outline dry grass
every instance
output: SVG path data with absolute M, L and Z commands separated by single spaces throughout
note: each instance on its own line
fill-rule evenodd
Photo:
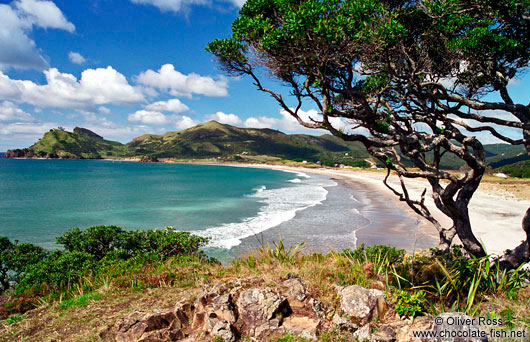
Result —
M 132 286 L 124 286 L 122 281 L 113 280 L 95 291 L 100 295 L 83 306 L 73 305 L 62 309 L 60 302 L 44 303 L 38 308 L 24 314 L 22 320 L 4 328 L 0 335 L 1 341 L 100 341 L 100 333 L 113 326 L 119 318 L 134 310 L 170 309 L 181 300 L 192 301 L 199 295 L 202 287 L 209 287 L 218 282 L 227 282 L 232 280 L 258 277 L 264 279 L 264 285 L 274 288 L 291 274 L 295 274 L 304 281 L 311 297 L 320 298 L 325 312 L 331 317 L 338 307 L 339 301 L 337 289 L 341 286 L 356 284 L 369 288 L 376 288 L 385 291 L 390 299 L 393 288 L 388 285 L 389 274 L 380 272 L 374 263 L 358 262 L 344 255 L 337 253 L 305 255 L 292 250 L 286 250 L 281 262 L 271 251 L 261 250 L 241 257 L 229 265 L 169 262 L 160 266 L 142 269 L 138 273 L 126 275 L 130 279 L 137 279 L 142 274 L 144 287 Z M 502 295 L 494 296 L 482 302 L 479 315 L 490 316 L 510 313 L 517 325 L 530 324 L 530 288 L 526 287 L 514 298 L 509 299 Z M 324 334 L 320 341 L 343 341 L 339 335 Z M 160 274 L 174 274 L 173 281 L 166 281 Z M 113 340 L 112 332 L 104 340 Z

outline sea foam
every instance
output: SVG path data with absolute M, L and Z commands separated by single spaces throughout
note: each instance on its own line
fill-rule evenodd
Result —
M 258 199 L 258 201 L 264 204 L 256 216 L 246 218 L 241 222 L 229 223 L 199 231 L 195 231 L 192 233 L 202 236 L 210 238 L 209 247 L 217 247 L 229 249 L 240 244 L 242 239 L 249 237 L 279 225 L 294 218 L 297 211 L 303 210 L 321 203 L 325 200 L 328 192 L 324 187 L 335 186 L 338 184 L 333 181 L 328 179 L 318 178 L 312 178 L 302 173 L 297 173 L 297 176 L 304 178 L 293 185 L 275 189 L 267 189 L 263 186 L 255 190 L 255 194 L 249 195 Z

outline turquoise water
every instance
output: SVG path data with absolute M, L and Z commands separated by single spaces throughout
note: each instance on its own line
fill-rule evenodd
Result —
M 240 239 L 289 219 L 296 211 L 318 203 L 325 199 L 326 191 L 312 179 L 300 175 L 272 170 L 204 165 L 150 164 L 89 160 L 60 160 L 0 159 L 0 234 L 19 241 L 35 243 L 48 248 L 56 248 L 55 238 L 74 226 L 84 228 L 94 225 L 116 225 L 129 229 L 149 229 L 173 226 L 179 230 L 192 231 L 212 238 L 214 247 L 229 248 L 238 244 Z M 296 197 L 290 198 L 284 194 L 293 193 L 292 188 L 297 188 Z

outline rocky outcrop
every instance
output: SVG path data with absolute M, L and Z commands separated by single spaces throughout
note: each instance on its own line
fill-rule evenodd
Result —
M 29 149 L 25 148 L 26 149 L 15 149 L 9 150 L 5 153 L 4 157 L 7 158 L 29 158 L 33 157 L 33 155 Z
M 157 157 L 143 155 L 139 162 L 142 163 L 155 163 L 160 161 L 156 158 Z
M 342 289 L 340 292 L 340 305 L 343 312 L 350 316 L 355 323 L 363 325 L 375 318 L 380 318 L 384 315 L 388 308 L 387 306 L 384 292 L 374 289 L 366 289 L 357 285 L 353 285 Z
M 316 341 L 323 331 L 334 331 L 349 341 L 390 342 L 418 342 L 437 341 L 430 338 L 413 338 L 413 331 L 438 330 L 448 328 L 442 325 L 438 326 L 433 324 L 433 317 L 429 316 L 403 320 L 398 317 L 387 302 L 382 291 L 364 288 L 356 285 L 338 288 L 337 295 L 340 300 L 337 308 L 325 307 L 318 298 L 312 297 L 302 280 L 294 276 L 290 276 L 285 280 L 273 286 L 265 286 L 265 280 L 258 278 L 253 278 L 220 283 L 204 289 L 194 302 L 181 301 L 173 309 L 155 310 L 151 312 L 135 311 L 121 318 L 115 326 L 103 331 L 104 340 L 113 335 L 116 342 L 207 341 L 275 341 L 286 334 L 292 334 L 308 340 Z M 488 340 L 480 339 L 467 339 L 460 342 L 482 342 Z M 442 314 L 443 321 L 447 321 L 446 317 Z M 462 321 L 470 317 L 462 316 Z M 470 326 L 463 329 L 475 328 Z M 454 317 L 458 314 L 450 313 Z

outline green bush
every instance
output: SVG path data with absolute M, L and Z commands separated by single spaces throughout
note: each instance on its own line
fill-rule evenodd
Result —
M 77 283 L 85 276 L 93 275 L 111 265 L 119 264 L 123 261 L 128 265 L 123 269 L 130 269 L 151 262 L 162 261 L 175 256 L 186 256 L 197 257 L 202 260 L 207 260 L 206 255 L 199 249 L 208 242 L 207 238 L 199 237 L 186 232 L 176 232 L 171 226 L 164 230 L 128 231 L 116 226 L 94 226 L 84 230 L 74 228 L 57 238 L 57 243 L 64 245 L 64 251 L 58 250 L 51 253 L 38 246 L 26 243 L 22 244 L 13 244 L 5 237 L 0 237 L 0 283 L 4 292 L 12 283 L 16 284 L 15 291 L 18 295 L 27 292 L 34 294 L 46 294 L 64 290 Z
M 7 290 L 12 282 L 18 282 L 20 278 L 24 275 L 28 267 L 36 264 L 49 255 L 49 252 L 45 251 L 42 247 L 27 243 L 18 244 L 18 241 L 15 244 L 11 243 L 7 237 L 0 237 L 0 283 L 2 287 L 0 292 Z
M 402 317 L 415 317 L 421 315 L 425 312 L 424 303 L 426 295 L 422 290 L 417 291 L 412 294 L 402 290 L 398 290 L 393 294 L 394 304 L 394 310 Z
M 43 259 L 39 262 L 29 267 L 16 286 L 16 293 L 22 293 L 28 290 L 38 293 L 46 292 L 50 289 L 65 288 L 70 284 L 78 281 L 83 275 L 88 273 L 95 268 L 96 262 L 96 258 L 90 253 L 74 251 L 65 253 L 61 251 L 57 250 L 48 257 Z
M 102 259 L 106 254 L 115 249 L 119 248 L 120 236 L 126 232 L 122 228 L 114 226 L 93 226 L 83 231 L 78 228 L 74 228 L 57 238 L 57 243 L 63 245 L 66 251 L 71 252 L 83 252 L 91 254 L 98 260 Z
M 97 260 L 114 258 L 126 259 L 139 254 L 143 254 L 153 252 L 157 253 L 162 259 L 172 256 L 181 255 L 202 255 L 199 250 L 202 246 L 206 245 L 208 239 L 190 234 L 189 232 L 176 232 L 173 227 L 168 227 L 163 230 L 149 230 L 143 231 L 139 230 L 127 231 L 115 226 L 93 226 L 82 232 L 79 228 L 75 228 L 57 238 L 57 242 L 64 245 L 67 252 L 84 252 L 93 255 Z

